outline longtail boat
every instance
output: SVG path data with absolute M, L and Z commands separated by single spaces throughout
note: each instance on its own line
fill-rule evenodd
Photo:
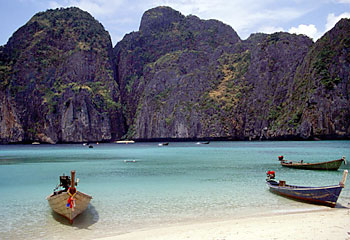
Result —
M 165 142 L 163 143 L 159 143 L 158 146 L 168 146 L 169 144 L 169 142 Z
M 60 183 L 54 190 L 53 194 L 47 197 L 49 204 L 53 211 L 61 215 L 69 220 L 72 225 L 74 219 L 80 214 L 85 211 L 89 204 L 92 197 L 84 193 L 77 191 L 76 188 L 77 182 L 80 180 L 75 181 L 75 171 L 71 171 L 71 178 L 68 176 L 60 176 Z
M 117 141 L 114 143 L 121 144 L 133 144 L 136 142 L 132 140 L 119 140 L 121 141 Z
M 345 186 L 345 183 L 347 178 L 348 170 L 344 170 L 343 176 L 341 182 L 337 185 L 317 187 L 307 187 L 303 186 L 287 185 L 285 181 L 280 181 L 278 182 L 274 180 L 275 176 L 275 171 L 267 171 L 267 177 L 266 182 L 268 186 L 270 191 L 276 194 L 287 197 L 311 203 L 329 206 L 331 207 L 335 207 L 337 201 L 340 194 L 342 190 Z
M 345 165 L 346 161 L 344 156 L 340 159 L 336 160 L 323 162 L 313 163 L 304 163 L 302 159 L 300 162 L 296 162 L 285 160 L 284 161 L 283 156 L 278 156 L 279 160 L 282 166 L 287 167 L 300 169 L 313 170 L 338 170 L 342 163 L 344 162 Z

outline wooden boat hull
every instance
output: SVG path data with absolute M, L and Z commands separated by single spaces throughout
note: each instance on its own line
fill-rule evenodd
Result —
M 285 167 L 300 169 L 313 170 L 338 170 L 342 163 L 343 163 L 344 159 L 337 159 L 339 160 L 327 161 L 329 162 L 313 163 L 297 163 L 285 161 L 281 161 L 281 165 Z
M 85 211 L 89 204 L 92 197 L 88 195 L 78 191 L 77 192 L 75 196 L 75 205 L 74 210 L 73 212 L 72 208 L 67 207 L 67 203 L 69 196 L 66 191 L 55 195 L 53 194 L 47 197 L 49 204 L 53 211 L 66 218 L 72 223 L 75 218 L 84 211 Z
M 289 185 L 281 186 L 275 181 L 270 180 L 266 182 L 270 191 L 276 194 L 287 197 L 311 203 L 324 205 L 332 207 L 335 207 L 337 201 L 340 194 L 342 190 L 343 186 L 339 185 L 320 187 L 302 187 Z

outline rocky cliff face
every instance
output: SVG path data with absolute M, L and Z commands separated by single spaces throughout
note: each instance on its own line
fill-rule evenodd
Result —
M 272 138 L 271 132 L 273 124 L 278 118 L 280 113 L 283 112 L 282 106 L 288 99 L 287 93 L 292 87 L 297 67 L 301 64 L 313 43 L 312 40 L 305 36 L 285 33 L 276 33 L 267 35 L 265 34 L 252 35 L 245 43 L 247 50 L 251 54 L 249 66 L 246 73 L 243 77 L 249 89 L 245 94 L 243 104 L 238 102 L 234 116 L 240 115 L 243 120 L 241 128 L 243 130 L 240 134 L 243 138 L 256 139 Z
M 213 20 L 205 21 L 193 16 L 185 17 L 180 13 L 168 7 L 159 7 L 145 12 L 142 18 L 139 31 L 126 35 L 122 41 L 118 43 L 115 49 L 118 82 L 120 86 L 122 101 L 126 104 L 125 115 L 129 129 L 128 136 L 135 138 L 195 137 L 198 133 L 195 129 L 191 129 L 193 125 L 186 122 L 176 122 L 182 119 L 191 112 L 182 112 L 186 105 L 196 103 L 202 91 L 210 86 L 211 80 L 216 79 L 212 72 L 207 73 L 207 68 L 214 62 L 221 53 L 223 48 L 229 48 L 241 41 L 236 32 L 230 27 L 220 22 Z M 175 117 L 177 111 L 182 111 L 179 117 Z M 173 100 L 165 99 L 167 97 L 173 98 Z M 176 129 L 170 124 L 176 124 Z
M 139 31 L 128 34 L 112 49 L 109 36 L 102 26 L 87 13 L 75 8 L 51 10 L 36 15 L 24 26 L 15 33 L 6 45 L 0 48 L 0 142 L 40 141 L 53 143 L 60 142 L 108 141 L 122 136 L 137 139 L 171 138 L 178 139 L 222 138 L 227 139 L 275 139 L 350 138 L 349 103 L 350 57 L 350 19 L 344 19 L 315 43 L 306 36 L 285 33 L 263 34 L 253 34 L 243 42 L 232 28 L 216 20 L 202 20 L 194 16 L 186 16 L 168 7 L 158 7 L 146 11 L 142 18 Z
M 293 85 L 289 88 L 287 101 L 282 108 L 280 115 L 280 119 L 274 123 L 275 133 L 280 136 L 300 136 L 304 138 L 314 137 L 325 138 L 340 138 L 349 137 L 350 133 L 350 73 L 350 19 L 341 19 L 333 29 L 328 32 L 312 46 L 304 60 L 298 67 L 294 78 Z
M 1 141 L 6 142 L 21 141 L 64 142 L 102 141 L 107 141 L 122 135 L 124 126 L 121 109 L 118 86 L 115 80 L 115 70 L 112 63 L 112 48 L 109 34 L 104 29 L 91 15 L 76 8 L 58 9 L 36 14 L 29 22 L 18 30 L 1 50 L 1 91 L 3 91 L 1 109 Z
M 154 138 L 192 138 L 203 135 L 200 122 L 203 113 L 193 106 L 199 104 L 203 92 L 208 91 L 217 80 L 217 73 L 215 69 L 217 65 L 217 59 L 226 49 L 230 49 L 241 40 L 232 28 L 222 23 L 213 20 L 205 21 L 193 16 L 186 17 L 176 11 L 167 7 L 159 7 L 146 12 L 142 18 L 139 31 L 125 37 L 115 48 L 117 58 L 115 63 L 118 67 L 118 79 L 121 87 L 122 99 L 126 99 L 129 112 L 125 114 L 129 127 L 129 136 L 145 139 Z
M 292 85 L 296 69 L 301 63 L 313 43 L 309 38 L 285 33 L 265 34 L 255 34 L 245 41 L 241 41 L 233 29 L 217 21 L 204 21 L 192 16 L 185 17 L 170 8 L 156 8 L 150 10 L 143 16 L 139 32 L 126 36 L 116 47 L 118 74 L 123 99 L 132 100 L 129 104 L 133 110 L 131 115 L 126 114 L 130 128 L 129 135 L 133 137 L 144 139 L 157 138 L 209 138 L 256 139 L 271 137 L 267 133 L 281 108 L 282 103 L 287 99 L 287 92 Z M 152 54 L 146 61 L 135 61 L 129 60 L 127 64 L 123 62 L 128 58 L 134 58 L 134 53 L 138 56 Z M 146 52 L 141 54 L 133 49 L 135 44 Z M 131 78 L 129 73 L 135 70 L 140 63 L 139 71 Z M 125 71 L 126 64 L 131 70 Z M 133 98 L 128 95 L 128 88 Z
M 24 131 L 17 115 L 17 110 L 14 105 L 12 99 L 7 96 L 6 95 L 4 91 L 0 91 L 0 126 L 0 142 L 6 142 L 4 143 L 13 142 L 19 142 L 23 141 L 24 137 Z

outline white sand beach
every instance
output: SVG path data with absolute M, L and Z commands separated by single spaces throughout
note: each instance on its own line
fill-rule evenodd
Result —
M 350 240 L 350 209 L 346 208 L 335 208 L 309 212 L 278 213 L 273 215 L 249 217 L 216 222 L 188 224 L 155 229 L 146 229 L 111 237 L 104 238 L 99 240 L 189 240 L 231 240 L 235 239 L 244 240 L 270 239 L 307 240 Z

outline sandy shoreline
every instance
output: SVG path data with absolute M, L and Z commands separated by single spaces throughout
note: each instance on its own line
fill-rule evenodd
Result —
M 101 240 L 178 240 L 188 239 L 199 240 L 222 240 L 245 239 L 249 240 L 264 239 L 272 239 L 319 240 L 350 240 L 350 209 L 346 208 L 335 208 L 309 212 L 299 212 L 269 215 L 243 218 L 217 222 L 188 224 L 161 228 L 140 230 L 116 236 L 98 239 Z

